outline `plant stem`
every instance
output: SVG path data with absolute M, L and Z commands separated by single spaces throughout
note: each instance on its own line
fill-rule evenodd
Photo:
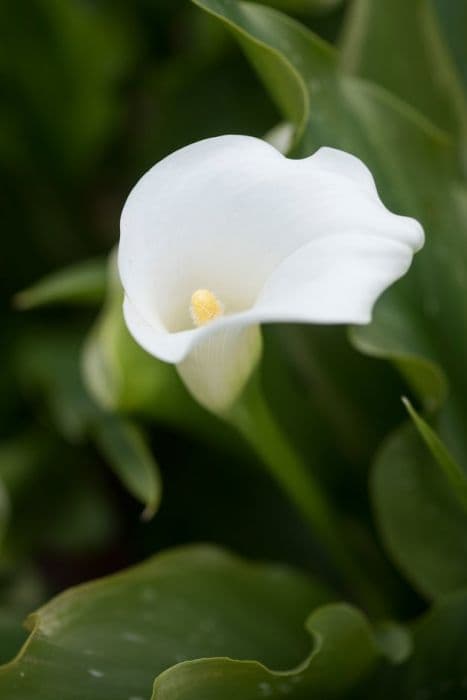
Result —
M 258 377 L 255 377 L 245 391 L 242 397 L 229 412 L 227 418 L 247 440 L 261 459 L 269 472 L 294 503 L 308 522 L 335 568 L 349 585 L 361 605 L 378 614 L 387 609 L 382 596 L 372 582 L 368 580 L 358 563 L 350 551 L 337 513 L 318 482 L 289 442 L 272 415 L 263 397 L 259 384 Z

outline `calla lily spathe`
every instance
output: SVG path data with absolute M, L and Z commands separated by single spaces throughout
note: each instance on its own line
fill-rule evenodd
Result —
M 236 400 L 261 352 L 261 322 L 369 323 L 373 305 L 383 291 L 408 270 L 414 253 L 423 245 L 423 230 L 416 220 L 390 213 L 379 199 L 371 173 L 359 159 L 347 153 L 324 147 L 308 158 L 293 161 L 262 140 L 244 136 L 225 136 L 197 142 L 172 154 L 151 168 L 132 189 L 122 212 L 118 267 L 125 292 L 124 315 L 130 332 L 141 346 L 161 360 L 176 364 L 185 383 L 198 400 L 213 411 L 225 411 Z M 198 312 L 192 306 L 206 300 L 209 308 L 199 307 L 199 319 L 209 319 L 197 325 Z

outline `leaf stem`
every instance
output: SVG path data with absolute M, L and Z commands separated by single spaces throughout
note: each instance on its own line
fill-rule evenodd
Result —
M 230 411 L 227 418 L 249 443 L 261 459 L 271 475 L 285 492 L 307 521 L 334 567 L 348 585 L 361 605 L 372 612 L 379 614 L 387 612 L 387 606 L 381 593 L 367 577 L 350 551 L 339 515 L 311 471 L 304 463 L 292 446 L 275 420 L 262 394 L 257 375 L 250 383 L 241 398 Z

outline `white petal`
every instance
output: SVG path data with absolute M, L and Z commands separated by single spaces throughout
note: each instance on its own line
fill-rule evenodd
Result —
M 201 329 L 194 329 L 191 331 L 184 331 L 176 333 L 168 333 L 162 325 L 156 321 L 150 323 L 143 318 L 129 298 L 125 296 L 123 307 L 123 311 L 126 324 L 131 334 L 141 347 L 151 354 L 164 361 L 172 363 L 180 362 L 188 353 L 193 345 L 193 336 L 198 335 Z
M 192 293 L 199 288 L 210 288 L 229 311 L 250 307 L 264 279 L 263 262 L 265 247 L 263 241 L 268 222 L 259 223 L 263 213 L 270 205 L 270 197 L 266 191 L 253 192 L 272 168 L 270 164 L 284 159 L 273 147 L 258 139 L 236 136 L 205 140 L 184 148 L 165 159 L 144 175 L 130 194 L 122 213 L 119 253 L 119 270 L 126 293 L 147 321 L 158 319 L 171 331 L 190 327 L 189 304 Z M 242 285 L 237 283 L 242 269 Z
M 127 327 L 134 338 L 146 351 L 162 360 L 177 364 L 177 369 L 182 379 L 190 392 L 198 402 L 208 409 L 216 413 L 223 413 L 233 404 L 242 391 L 260 357 L 262 344 L 259 326 L 254 324 L 252 318 L 225 319 L 219 324 L 211 324 L 203 328 L 171 334 L 156 329 L 150 325 L 140 316 L 131 302 L 125 297 L 123 310 Z
M 328 236 L 311 242 L 287 258 L 271 276 L 262 291 L 254 310 L 256 316 L 265 321 L 289 321 L 322 323 L 368 323 L 371 319 L 372 308 L 382 292 L 406 272 L 412 260 L 412 248 L 397 240 L 347 231 L 345 235 Z
M 133 189 L 122 212 L 119 269 L 125 292 L 124 315 L 130 331 L 143 348 L 160 359 L 177 364 L 181 377 L 198 400 L 212 410 L 223 411 L 234 400 L 247 380 L 260 352 L 258 324 L 270 321 L 297 321 L 323 323 L 364 323 L 370 320 L 372 308 L 380 293 L 407 271 L 414 253 L 423 243 L 423 231 L 415 220 L 391 214 L 380 201 L 370 171 L 354 156 L 324 147 L 307 159 L 290 160 L 261 140 L 237 135 L 203 141 L 176 152 L 150 170 Z M 199 328 L 192 328 L 189 309 L 192 292 L 199 289 L 209 288 L 223 304 L 226 314 Z
M 164 326 L 169 333 L 190 327 L 189 302 L 192 292 L 199 288 L 209 288 L 223 302 L 227 315 L 251 308 L 263 286 L 282 260 L 315 238 L 371 227 L 373 234 L 399 239 L 415 248 L 421 244 L 420 229 L 415 232 L 412 241 L 408 240 L 406 230 L 398 225 L 388 226 L 388 217 L 392 217 L 378 199 L 372 179 L 364 165 L 352 156 L 324 148 L 304 160 L 288 160 L 262 140 L 241 136 L 227 136 L 202 141 L 180 150 L 155 166 L 141 179 L 129 196 L 122 215 L 119 255 L 119 269 L 126 293 L 142 318 L 157 328 Z
M 357 157 L 349 153 L 329 147 L 322 147 L 311 157 L 315 165 L 323 170 L 326 170 L 340 177 L 345 176 L 357 183 L 370 192 L 376 194 L 376 187 L 373 176 L 365 164 Z
M 196 400 L 209 410 L 215 413 L 223 413 L 231 407 L 241 393 L 259 359 L 261 352 L 261 335 L 259 326 L 254 325 L 247 327 L 226 327 L 210 335 L 195 347 L 185 360 L 176 366 L 183 381 Z

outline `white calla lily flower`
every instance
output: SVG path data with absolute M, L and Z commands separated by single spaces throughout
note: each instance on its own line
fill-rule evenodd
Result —
M 122 211 L 118 267 L 125 292 L 124 315 L 130 332 L 141 346 L 161 360 L 176 364 L 185 383 L 198 400 L 213 411 L 226 412 L 242 390 L 261 352 L 260 324 L 264 322 L 300 322 L 326 324 L 369 323 L 374 304 L 381 293 L 408 270 L 414 253 L 423 245 L 424 233 L 418 221 L 389 212 L 379 199 L 371 173 L 359 159 L 347 153 L 324 147 L 308 158 L 293 161 L 262 140 L 245 136 L 223 136 L 198 142 L 173 153 L 150 169 L 133 188 Z

